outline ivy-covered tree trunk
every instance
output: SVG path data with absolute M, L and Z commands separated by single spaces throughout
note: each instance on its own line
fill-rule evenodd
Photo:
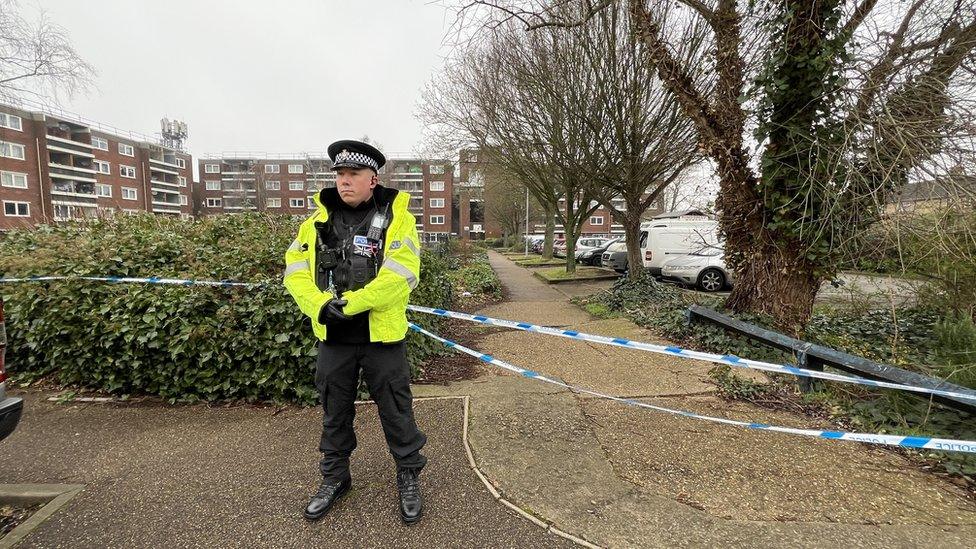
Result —
M 816 229 L 819 219 L 828 215 L 826 211 L 830 199 L 824 191 L 832 180 L 843 179 L 842 168 L 834 154 L 843 138 L 836 119 L 831 114 L 830 104 L 840 87 L 839 63 L 845 56 L 846 38 L 840 34 L 840 0 L 786 0 L 776 6 L 770 24 L 774 43 L 778 44 L 759 79 L 764 91 L 757 137 L 765 143 L 755 195 L 740 187 L 743 203 L 761 206 L 743 214 L 749 222 L 741 223 L 732 217 L 726 243 L 739 252 L 735 258 L 739 278 L 727 304 L 733 309 L 769 314 L 775 318 L 780 328 L 800 332 L 810 317 L 815 297 L 823 279 L 834 273 L 829 230 L 825 235 Z
M 817 272 L 817 266 L 806 259 L 802 251 L 803 244 L 798 243 L 788 244 L 770 241 L 768 233 L 755 235 L 755 242 L 745 257 L 734 283 L 734 288 L 726 303 L 732 310 L 754 312 L 772 317 L 780 328 L 788 331 L 795 335 L 799 334 L 811 316 L 815 297 L 823 279 Z

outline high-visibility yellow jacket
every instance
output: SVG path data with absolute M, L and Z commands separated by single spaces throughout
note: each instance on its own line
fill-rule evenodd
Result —
M 405 337 L 407 329 L 406 309 L 411 291 L 419 283 L 420 253 L 415 217 L 408 211 L 409 194 L 377 185 L 374 189 L 374 199 L 379 207 L 392 200 L 391 210 L 392 216 L 383 243 L 383 262 L 376 277 L 359 290 L 345 292 L 341 297 L 348 301 L 342 312 L 351 316 L 368 310 L 370 342 L 398 342 Z M 336 189 L 324 189 L 312 198 L 317 206 L 316 212 L 301 224 L 297 237 L 285 254 L 284 285 L 303 313 L 311 318 L 314 335 L 320 340 L 327 340 L 327 329 L 318 320 L 321 307 L 335 296 L 319 289 L 315 281 L 317 231 L 314 223 L 324 223 L 330 216 L 323 202 L 323 193 Z

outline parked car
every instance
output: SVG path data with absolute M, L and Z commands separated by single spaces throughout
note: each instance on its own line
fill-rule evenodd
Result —
M 686 255 L 667 261 L 662 268 L 662 278 L 669 281 L 673 281 L 683 285 L 692 286 L 706 292 L 716 292 L 731 286 L 732 277 L 724 262 L 724 256 L 720 251 L 712 250 L 703 252 Z
M 601 256 L 601 265 L 606 268 L 609 268 L 621 273 L 626 272 L 628 268 L 628 258 L 626 244 L 624 241 L 619 241 L 608 246 Z
M 661 276 L 664 263 L 677 257 L 709 250 L 721 250 L 718 240 L 718 226 L 716 221 L 696 210 L 679 211 L 658 215 L 652 221 L 641 224 L 640 247 L 644 266 L 655 276 Z
M 0 296 L 0 440 L 4 439 L 16 429 L 22 414 L 23 404 L 23 399 L 16 397 L 8 397 L 6 393 L 6 380 L 5 357 L 6 337 L 4 325 L 3 304 L 3 300 Z
M 565 239 L 555 239 L 553 246 L 553 254 L 555 257 L 559 257 L 563 258 L 566 257 L 567 249 L 566 243 Z
M 602 256 L 609 246 L 619 241 L 619 238 L 603 240 L 597 247 L 588 247 L 577 252 L 576 257 L 578 262 L 585 265 L 601 266 Z
M 540 253 L 545 239 L 544 235 L 526 235 L 525 239 L 528 246 L 528 251 L 536 253 Z

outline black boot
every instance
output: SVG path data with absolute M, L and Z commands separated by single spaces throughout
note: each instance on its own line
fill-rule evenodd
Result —
M 324 479 L 304 510 L 304 517 L 309 520 L 317 520 L 326 514 L 331 508 L 335 502 L 348 492 L 351 486 L 351 480 L 347 479 L 338 483 Z
M 399 469 L 397 475 L 397 481 L 399 493 L 400 505 L 400 516 L 404 523 L 409 524 L 415 523 L 421 518 L 423 502 L 420 491 L 418 471 L 414 469 Z

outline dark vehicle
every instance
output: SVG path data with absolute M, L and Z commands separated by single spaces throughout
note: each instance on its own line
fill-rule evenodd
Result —
M 628 260 L 626 243 L 622 241 L 611 244 L 602 254 L 601 259 L 601 266 L 612 269 L 617 272 L 622 273 L 628 271 Z
M 577 252 L 577 260 L 579 264 L 594 266 L 601 266 L 603 253 L 613 244 L 619 242 L 620 238 L 613 238 L 615 239 L 608 240 L 597 246 L 592 248 L 588 248 Z
M 6 394 L 6 379 L 5 358 L 6 336 L 4 325 L 3 304 L 2 296 L 0 298 L 0 440 L 4 439 L 16 429 L 22 414 L 23 402 L 21 398 L 15 397 L 8 397 Z

